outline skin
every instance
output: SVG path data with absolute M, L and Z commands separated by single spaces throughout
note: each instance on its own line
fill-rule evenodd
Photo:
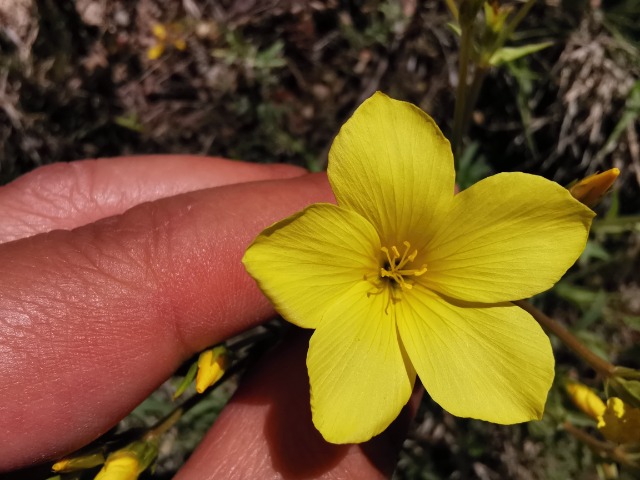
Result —
M 239 262 L 247 246 L 262 229 L 314 202 L 335 202 L 324 174 L 311 175 L 296 167 L 281 165 L 258 165 L 213 158 L 186 156 L 151 156 L 85 161 L 42 167 L 0 188 L 0 448 L 0 473 L 59 458 L 85 445 L 113 427 L 193 354 L 270 318 L 276 314 Z M 386 478 L 391 475 L 399 449 L 420 397 L 418 392 L 388 431 L 365 444 L 336 446 L 325 442 L 311 424 L 305 357 L 310 333 L 299 331 L 271 353 L 253 370 L 179 474 L 178 479 L 237 478 Z

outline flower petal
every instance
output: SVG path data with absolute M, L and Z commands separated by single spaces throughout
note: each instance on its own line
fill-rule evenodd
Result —
M 546 398 L 554 376 L 554 361 L 549 339 L 529 314 L 512 304 L 502 304 L 480 308 L 458 306 L 447 302 L 421 286 L 417 286 L 396 305 L 399 333 L 414 367 L 431 397 L 446 410 L 457 416 L 475 418 L 501 424 L 511 424 L 541 418 Z
M 333 443 L 357 443 L 366 441 L 385 430 L 396 417 L 409 399 L 415 379 L 415 374 L 398 339 L 392 306 L 385 311 L 388 302 L 386 293 L 367 296 L 370 286 L 363 282 L 354 287 L 327 310 L 318 328 L 311 338 L 307 361 L 307 365 L 310 379 L 312 416 L 314 424 L 326 440 Z
M 557 184 L 541 177 L 522 173 L 502 173 L 483 180 L 456 196 L 449 214 L 448 223 L 437 232 L 425 254 L 428 273 L 420 278 L 422 284 L 447 296 L 467 301 L 491 303 L 523 299 L 548 289 L 556 282 L 576 260 L 584 248 L 594 213 L 570 196 L 568 191 Z
M 427 235 L 444 216 L 453 197 L 455 176 L 451 149 L 449 143 L 433 120 L 423 111 L 411 104 L 391 99 L 378 91 L 360 106 L 349 120 L 344 124 L 332 145 L 329 155 L 328 176 L 339 205 L 356 211 L 373 224 L 385 245 L 401 245 L 404 240 L 419 248 L 422 238 L 416 238 L 416 234 Z
M 377 271 L 380 252 L 380 242 L 371 224 L 354 212 L 329 204 L 316 204 L 264 230 L 246 251 L 243 260 L 245 267 L 275 307 L 288 321 L 304 328 L 316 328 L 328 306 L 355 284 L 363 281 L 363 275 Z

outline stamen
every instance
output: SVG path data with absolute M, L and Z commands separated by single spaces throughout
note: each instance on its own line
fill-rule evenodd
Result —
M 381 247 L 381 251 L 385 254 L 387 261 L 384 266 L 380 268 L 379 277 L 392 279 L 402 290 L 409 290 L 413 288 L 413 284 L 408 282 L 404 277 L 409 276 L 420 276 L 427 272 L 427 268 L 425 264 L 419 269 L 402 268 L 415 260 L 418 254 L 417 249 L 410 253 L 411 247 L 410 242 L 404 241 L 403 244 L 405 248 L 402 256 L 395 245 L 389 249 L 385 247 Z M 390 253 L 390 249 L 393 255 L 393 259 Z M 394 296 L 394 301 L 397 300 Z

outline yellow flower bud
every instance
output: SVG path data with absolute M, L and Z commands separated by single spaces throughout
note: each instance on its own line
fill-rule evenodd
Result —
M 52 471 L 58 473 L 65 473 L 92 468 L 104 463 L 105 459 L 103 453 L 94 453 L 75 457 L 64 458 L 55 463 L 52 467 Z
M 165 41 L 166 40 L 168 35 L 167 30 L 165 26 L 161 24 L 155 24 L 152 28 L 152 32 L 155 37 L 159 40 L 161 41 Z
M 105 464 L 95 478 L 95 480 L 136 480 L 142 471 L 139 459 L 134 452 L 118 451 L 109 456 Z
M 598 419 L 604 413 L 606 408 L 604 403 L 596 393 L 588 387 L 582 384 L 572 382 L 566 385 L 566 389 L 573 403 L 583 412 L 594 419 Z
M 640 443 L 640 409 L 632 407 L 626 404 L 619 398 L 613 397 L 608 399 L 606 409 L 598 422 L 598 428 L 604 437 L 611 441 L 624 444 L 631 443 Z
M 164 44 L 160 43 L 157 44 L 149 48 L 147 52 L 147 58 L 150 60 L 155 60 L 159 58 L 164 52 L 165 48 Z
M 108 456 L 104 465 L 94 480 L 137 480 L 139 476 L 145 469 L 149 467 L 156 457 L 158 452 L 157 441 L 137 441 L 130 444 L 123 448 L 112 453 Z
M 226 348 L 223 345 L 207 350 L 201 353 L 198 360 L 198 370 L 196 378 L 196 391 L 201 394 L 209 387 L 218 381 L 224 375 L 228 362 L 228 356 Z
M 186 41 L 183 39 L 176 39 L 173 43 L 173 45 L 177 50 L 182 51 L 186 50 L 187 46 Z
M 617 167 L 604 172 L 591 175 L 579 181 L 568 189 L 572 196 L 590 208 L 595 206 L 599 203 L 618 177 L 621 172 Z

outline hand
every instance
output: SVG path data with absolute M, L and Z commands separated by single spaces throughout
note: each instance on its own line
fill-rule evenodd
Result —
M 152 156 L 78 162 L 43 167 L 0 189 L 0 404 L 0 473 L 66 455 L 105 433 L 143 400 L 193 354 L 272 317 L 275 313 L 239 262 L 247 246 L 262 229 L 313 202 L 334 202 L 325 175 L 308 175 L 303 169 L 281 165 L 257 165 L 218 159 L 183 156 Z M 308 335 L 303 332 L 267 358 L 251 373 L 177 477 L 181 479 L 230 478 L 383 478 L 391 475 L 415 401 L 388 431 L 364 445 L 339 446 L 325 443 L 311 424 L 305 360 Z

